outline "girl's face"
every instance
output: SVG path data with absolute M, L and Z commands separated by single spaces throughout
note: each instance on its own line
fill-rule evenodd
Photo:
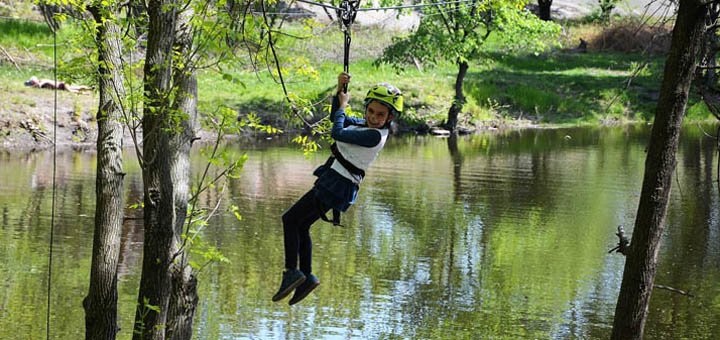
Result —
M 368 127 L 378 129 L 384 127 L 387 122 L 393 120 L 393 115 L 389 113 L 389 109 L 384 105 L 376 101 L 372 101 L 367 107 L 365 117 Z

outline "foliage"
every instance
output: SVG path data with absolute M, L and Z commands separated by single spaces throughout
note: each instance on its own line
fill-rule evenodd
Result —
M 148 316 L 150 312 L 159 313 L 160 311 L 160 306 L 152 305 L 147 297 L 144 297 L 142 306 L 139 306 L 140 313 L 142 316 L 142 318 L 139 318 L 137 322 L 138 323 L 134 328 L 133 333 L 138 334 L 143 334 L 146 327 L 144 320 Z
M 504 47 L 510 49 L 523 49 L 534 53 L 543 50 L 547 45 L 543 38 L 557 34 L 560 27 L 553 23 L 542 21 L 524 9 L 524 1 L 492 1 L 490 2 L 474 2 L 431 7 L 432 13 L 425 13 L 417 30 L 408 35 L 394 39 L 394 43 L 387 48 L 377 63 L 390 63 L 398 70 L 402 70 L 407 64 L 418 61 L 425 66 L 435 66 L 440 61 L 464 61 L 476 59 L 481 55 L 483 45 L 494 31 L 503 36 Z
M 646 120 L 652 117 L 656 98 L 658 77 L 663 63 L 657 56 L 643 57 L 635 53 L 623 54 L 608 52 L 580 54 L 557 52 L 525 57 L 515 55 L 523 52 L 507 48 L 509 43 L 503 34 L 490 34 L 479 59 L 472 59 L 473 67 L 467 77 L 468 105 L 464 111 L 474 117 L 484 117 L 491 121 L 516 119 L 522 110 L 525 118 L 535 113 L 514 106 L 520 99 L 504 91 L 509 84 L 518 82 L 560 95 L 560 105 L 543 116 L 543 121 L 550 123 L 596 123 L 604 106 L 600 103 L 599 91 L 611 87 L 622 87 L 631 62 L 641 63 L 648 60 L 648 70 L 632 81 L 629 93 L 630 119 Z M 437 61 L 433 70 L 409 67 L 400 75 L 394 73 L 388 64 L 373 68 L 372 60 L 396 33 L 381 28 L 358 26 L 353 30 L 351 105 L 359 106 L 368 85 L 385 80 L 401 88 L 406 95 L 407 113 L 400 118 L 401 128 L 418 126 L 438 121 L 446 111 L 453 95 L 447 81 L 455 71 L 454 61 Z M 211 115 L 218 107 L 225 106 L 243 116 L 253 112 L 265 123 L 290 131 L 302 126 L 302 122 L 290 112 L 282 91 L 269 72 L 254 72 L 247 52 L 238 47 L 234 56 L 212 67 L 209 61 L 198 70 L 199 112 L 201 117 Z M 307 38 L 299 39 L 279 34 L 277 46 L 281 64 L 295 56 L 304 56 L 317 72 L 317 80 L 284 73 L 290 80 L 287 85 L 291 95 L 317 105 L 304 117 L 313 123 L 328 115 L 319 103 L 325 104 L 337 72 L 341 69 L 338 52 L 342 37 L 336 26 L 320 26 L 315 22 L 293 22 L 282 27 L 285 33 Z M 52 47 L 38 47 L 52 42 L 52 36 L 43 24 L 0 20 L 1 30 L 11 26 L 16 28 L 0 36 L 6 49 L 17 58 L 13 51 L 22 51 L 26 48 L 35 55 L 39 69 L 26 67 L 20 73 L 10 66 L 0 65 L 0 79 L 13 94 L 9 100 L 38 106 L 35 96 L 22 87 L 22 81 L 33 75 L 47 78 L 52 76 L 48 69 L 47 55 L 52 56 Z M 602 33 L 605 27 L 595 24 L 572 23 L 565 28 L 569 38 L 567 46 L 576 47 L 578 38 L 589 40 Z M 138 113 L 142 102 L 142 60 L 126 58 L 135 65 L 125 72 L 134 89 L 128 96 L 128 101 L 135 104 Z M 68 21 L 58 33 L 59 57 L 63 60 L 74 56 L 66 38 L 82 31 L 81 26 Z M 8 102 L 3 112 L 23 110 Z M 136 122 L 137 117 L 128 116 L 129 123 Z M 621 25 L 625 21 L 614 21 L 612 26 Z M 84 107 L 93 107 L 89 98 Z M 698 101 L 692 96 L 690 106 Z M 81 50 L 86 55 L 92 50 Z
M 530 12 L 526 10 L 517 10 L 514 8 L 503 7 L 498 9 L 497 21 L 498 33 L 502 35 L 502 44 L 498 47 L 516 53 L 529 53 L 536 54 L 545 50 L 551 47 L 557 46 L 557 42 L 553 39 L 560 33 L 561 27 L 555 23 L 539 20 Z
M 669 50 L 672 27 L 661 22 L 654 24 L 650 24 L 636 17 L 628 17 L 619 20 L 615 20 L 600 31 L 586 37 L 590 49 L 595 50 L 606 50 L 630 53 L 628 52 L 661 54 L 665 54 Z
M 605 22 L 609 21 L 612 11 L 620 1 L 621 0 L 598 0 L 600 9 L 600 20 L 604 22 Z
M 504 37 L 507 44 L 503 47 L 507 49 L 523 50 L 536 53 L 545 48 L 546 44 L 540 37 L 551 36 L 559 32 L 559 27 L 552 22 L 541 20 L 524 9 L 526 1 L 499 1 L 481 2 L 477 1 L 432 7 L 436 13 L 427 13 L 422 18 L 416 31 L 407 36 L 399 38 L 385 50 L 383 57 L 377 60 L 377 64 L 389 63 L 399 72 L 408 64 L 436 66 L 438 61 L 455 62 L 458 68 L 454 87 L 455 91 L 446 119 L 442 125 L 453 132 L 457 127 L 458 118 L 466 101 L 463 91 L 463 87 L 470 60 L 475 60 L 480 56 L 484 46 L 491 34 L 496 31 Z

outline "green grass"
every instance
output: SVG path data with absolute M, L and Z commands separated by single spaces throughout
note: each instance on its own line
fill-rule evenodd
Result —
M 28 51 L 35 54 L 38 54 L 43 57 L 52 57 L 52 49 L 53 37 L 51 32 L 45 23 L 41 22 L 22 20 L 14 20 L 0 19 L 0 32 L 4 32 L 0 36 L 0 44 L 7 49 L 22 52 Z
M 0 37 L 0 43 L 6 46 L 11 45 L 15 45 L 25 47 L 32 47 L 37 44 L 43 42 L 48 43 L 52 43 L 52 33 L 45 23 L 41 22 L 26 20 L 18 20 L 0 19 L 0 31 L 4 32 Z
M 464 87 L 467 102 L 460 118 L 462 122 L 476 125 L 501 120 L 511 121 L 528 119 L 547 124 L 595 124 L 605 122 L 644 121 L 652 118 L 660 86 L 663 58 L 631 54 L 594 52 L 585 54 L 551 51 L 541 55 L 510 55 L 498 52 L 488 52 L 482 59 L 471 61 Z M 400 75 L 389 66 L 374 67 L 372 62 L 397 33 L 368 28 L 354 30 L 350 70 L 353 75 L 350 91 L 352 108 L 359 109 L 367 88 L 380 81 L 390 82 L 404 91 L 407 110 L 404 120 L 408 125 L 442 120 L 452 102 L 457 66 L 451 63 L 439 63 L 435 68 L 420 70 L 409 64 Z M 211 112 L 223 104 L 236 109 L 241 113 L 257 112 L 266 121 L 281 124 L 287 119 L 289 111 L 280 85 L 273 80 L 274 67 L 260 69 L 257 74 L 249 68 L 245 57 L 241 52 L 237 60 L 225 65 L 225 71 L 205 70 L 198 75 L 200 112 Z M 292 33 L 307 39 L 282 38 L 278 45 L 278 52 L 283 60 L 284 74 L 288 92 L 313 102 L 321 102 L 331 92 L 338 72 L 342 70 L 342 34 L 333 26 L 307 31 L 297 25 L 291 27 Z M 8 66 L 0 67 L 0 82 L 18 82 L 31 76 L 50 77 L 52 48 L 44 46 L 52 42 L 52 36 L 44 24 L 35 22 L 0 20 L 0 45 L 15 52 L 27 49 L 38 56 L 36 65 L 24 65 L 21 73 Z M 78 56 L 78 51 L 65 46 L 80 30 L 67 22 L 59 32 L 61 67 Z M 687 118 L 691 120 L 707 119 L 712 117 L 697 98 L 691 97 Z M 646 62 L 648 66 L 627 85 L 629 77 L 637 66 Z M 316 118 L 325 115 L 321 104 L 316 107 Z
M 696 101 L 696 102 L 689 104 L 686 113 L 686 119 L 693 120 L 703 120 L 707 119 L 712 116 L 712 115 L 707 107 L 704 102 L 700 101 Z
M 538 121 L 557 124 L 587 122 L 592 123 L 610 119 L 623 121 L 634 120 L 646 120 L 652 117 L 657 93 L 659 89 L 662 59 L 658 58 L 649 59 L 645 56 L 607 53 L 575 54 L 560 52 L 552 52 L 540 57 L 530 56 L 491 55 L 494 62 L 480 69 L 471 69 L 466 82 L 468 93 L 477 103 L 496 102 L 505 107 L 503 115 L 509 117 L 532 117 Z M 625 89 L 627 82 L 635 67 L 647 60 L 650 66 L 632 80 L 630 87 Z

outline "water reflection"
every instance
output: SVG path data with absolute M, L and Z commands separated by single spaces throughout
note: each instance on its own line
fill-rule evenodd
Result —
M 249 150 L 232 146 L 236 158 L 246 152 L 250 155 L 241 178 L 231 181 L 224 192 L 219 186 L 203 194 L 200 204 L 211 208 L 222 198 L 221 212 L 204 232 L 204 240 L 217 245 L 232 263 L 208 267 L 199 275 L 201 298 L 196 324 L 197 339 L 244 338 L 475 338 L 486 336 L 501 338 L 608 338 L 624 259 L 606 253 L 615 241 L 613 233 L 618 224 L 632 227 L 639 196 L 648 131 L 643 125 L 612 128 L 514 131 L 443 139 L 428 137 L 392 138 L 363 185 L 358 203 L 344 215 L 345 229 L 319 223 L 313 227 L 315 267 L 322 284 L 306 301 L 294 307 L 269 302 L 282 267 L 282 235 L 279 216 L 313 184 L 312 169 L 326 159 L 324 152 L 308 160 L 292 147 L 266 146 Z M 647 329 L 648 338 L 707 338 L 720 333 L 720 229 L 713 143 L 695 127 L 688 127 L 683 133 L 657 282 L 692 291 L 698 298 L 690 299 L 664 291 L 654 292 Z M 45 152 L 23 155 L 0 153 L 0 196 L 1 218 L 0 280 L 5 284 L 0 292 L 0 337 L 38 337 L 44 333 L 44 301 L 51 173 L 51 159 Z M 57 243 L 53 282 L 53 333 L 56 338 L 71 339 L 83 336 L 81 300 L 87 290 L 94 209 L 94 154 L 66 152 L 59 156 Z M 120 263 L 120 338 L 130 338 L 142 245 L 142 225 L 139 210 L 129 209 L 122 233 Z M 143 194 L 137 166 L 127 154 L 127 202 L 138 202 Z M 239 221 L 223 209 L 230 204 L 239 206 L 244 217 Z

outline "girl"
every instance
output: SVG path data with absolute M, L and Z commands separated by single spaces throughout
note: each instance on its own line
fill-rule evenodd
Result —
M 345 109 L 350 98 L 345 89 L 350 80 L 350 75 L 343 72 L 338 76 L 337 93 L 333 98 L 330 120 L 333 122 L 331 136 L 335 141 L 331 147 L 332 155 L 325 164 L 317 168 L 313 174 L 318 177 L 312 189 L 296 202 L 282 217 L 284 232 L 285 266 L 280 287 L 272 299 L 277 302 L 296 290 L 288 304 L 293 305 L 303 299 L 320 284 L 318 278 L 312 274 L 311 258 L 312 254 L 312 245 L 309 230 L 311 225 L 319 219 L 330 221 L 325 217 L 326 211 L 333 210 L 333 224 L 339 224 L 339 213 L 347 210 L 356 200 L 359 187 L 367 170 L 385 144 L 388 136 L 388 129 L 392 120 L 401 114 L 403 107 L 403 98 L 400 91 L 387 83 L 378 84 L 369 90 L 364 100 L 365 110 L 365 120 L 345 116 Z

